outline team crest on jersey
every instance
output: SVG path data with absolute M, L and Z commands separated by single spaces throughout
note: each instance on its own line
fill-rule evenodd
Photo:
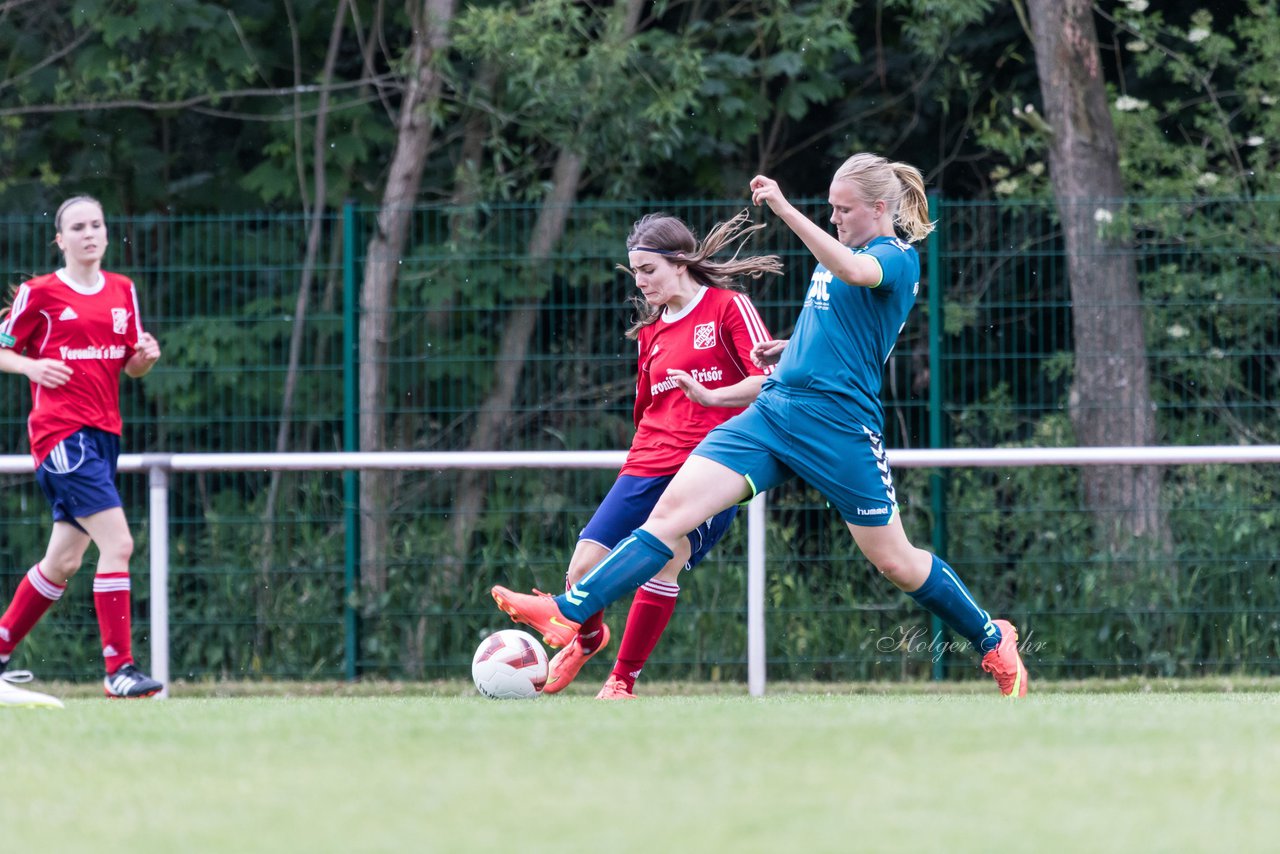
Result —
M 695 325 L 693 333 L 693 347 L 698 350 L 715 348 L 716 344 L 716 337 L 715 322 Z
M 117 334 L 124 334 L 127 330 L 127 326 L 129 314 L 128 310 L 123 308 L 112 308 L 111 312 L 113 328 L 113 332 Z

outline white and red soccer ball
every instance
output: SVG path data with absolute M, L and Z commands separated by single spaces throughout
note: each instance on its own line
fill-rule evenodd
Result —
M 548 676 L 548 657 L 540 643 L 528 633 L 514 628 L 495 632 L 483 640 L 473 656 L 472 674 L 476 687 L 484 696 L 494 699 L 535 699 L 541 694 Z

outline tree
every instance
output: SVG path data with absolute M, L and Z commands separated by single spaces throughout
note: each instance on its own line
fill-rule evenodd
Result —
M 546 262 L 561 237 L 591 160 L 597 156 L 609 165 L 619 164 L 617 149 L 635 151 L 638 141 L 673 131 L 675 111 L 667 106 L 644 113 L 647 99 L 669 97 L 651 79 L 648 86 L 632 87 L 625 72 L 645 48 L 634 44 L 640 24 L 641 0 L 625 0 L 592 16 L 579 7 L 556 0 L 521 9 L 504 5 L 484 14 L 474 9 L 461 45 L 477 54 L 487 68 L 501 68 L 512 103 L 538 106 L 543 112 L 524 132 L 555 155 L 549 182 L 533 225 L 516 289 L 523 295 L 508 316 L 497 349 L 497 363 L 491 388 L 478 410 L 468 450 L 488 450 L 497 447 L 503 437 L 507 415 L 516 396 L 531 339 L 539 320 L 541 299 L 547 288 Z M 467 552 L 484 497 L 484 474 L 467 470 L 462 476 L 454 499 L 451 526 L 455 572 Z M 675 104 L 683 100 L 675 86 Z M 635 120 L 635 111 L 642 110 L 640 123 Z
M 1098 225 L 1115 211 L 1125 193 L 1090 0 L 1028 0 L 1035 43 L 1036 62 L 1048 126 L 1050 174 L 1067 252 L 1075 357 L 1074 380 L 1069 404 L 1071 419 L 1080 442 L 1086 446 L 1151 445 L 1157 436 L 1148 368 L 1144 317 L 1136 270 L 1123 242 Z M 1161 471 L 1155 467 L 1087 467 L 1082 474 L 1087 507 L 1095 508 L 1097 528 L 1108 550 L 1126 552 L 1131 538 L 1150 541 L 1167 550 L 1170 534 L 1161 506 Z
M 386 358 L 390 336 L 393 300 L 398 267 L 432 139 L 433 115 L 438 106 L 443 81 L 437 67 L 441 52 L 447 47 L 455 0 L 423 0 L 414 23 L 412 41 L 406 56 L 407 86 L 398 110 L 397 139 L 383 193 L 376 231 L 368 245 L 362 285 L 359 328 L 360 354 L 360 450 L 375 451 L 385 449 Z M 382 512 L 386 506 L 388 475 L 372 470 L 363 472 L 360 483 L 362 584 L 373 593 L 380 592 L 386 585 L 387 527 Z
M 304 335 L 326 210 L 327 191 L 326 172 L 326 151 L 329 99 L 329 87 L 332 83 L 338 52 L 349 11 L 348 0 L 339 0 L 334 17 L 322 74 L 322 89 L 317 107 L 312 149 L 312 176 L 310 192 L 299 182 L 307 220 L 307 238 L 303 265 L 294 309 L 287 364 L 275 448 L 277 454 L 288 450 L 294 402 L 298 383 Z M 260 633 L 269 625 L 270 591 L 269 573 L 274 557 L 276 504 L 284 472 L 277 470 L 272 472 L 265 500 L 263 546 L 261 552 L 261 569 L 262 585 L 259 592 L 258 617 Z M 301 86 L 302 74 L 298 59 L 299 48 L 296 26 L 290 26 L 295 57 L 295 81 Z M 304 156 L 299 151 L 298 160 L 303 162 Z M 294 135 L 299 139 L 302 135 L 299 129 Z M 290 24 L 294 24 L 290 7 Z

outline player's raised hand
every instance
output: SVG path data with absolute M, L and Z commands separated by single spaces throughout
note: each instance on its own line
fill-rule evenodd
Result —
M 68 382 L 72 376 L 73 372 L 70 366 L 60 360 L 52 359 L 36 359 L 31 361 L 24 372 L 30 381 L 44 388 L 57 388 Z
M 756 366 L 762 368 L 777 364 L 782 354 L 789 342 L 789 339 L 772 339 L 772 340 L 756 343 L 751 350 L 751 359 Z
M 752 196 L 752 203 L 757 206 L 764 204 L 768 204 L 770 208 L 776 211 L 778 203 L 785 203 L 785 199 L 776 181 L 763 175 L 757 175 L 751 180 L 749 185 Z

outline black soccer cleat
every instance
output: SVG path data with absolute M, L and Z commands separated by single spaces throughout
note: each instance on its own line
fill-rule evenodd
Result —
M 104 680 L 104 694 L 110 698 L 125 698 L 132 699 L 149 697 L 158 693 L 165 687 L 158 681 L 153 679 L 144 673 L 131 663 L 127 663 L 118 669 L 115 673 L 107 675 Z

